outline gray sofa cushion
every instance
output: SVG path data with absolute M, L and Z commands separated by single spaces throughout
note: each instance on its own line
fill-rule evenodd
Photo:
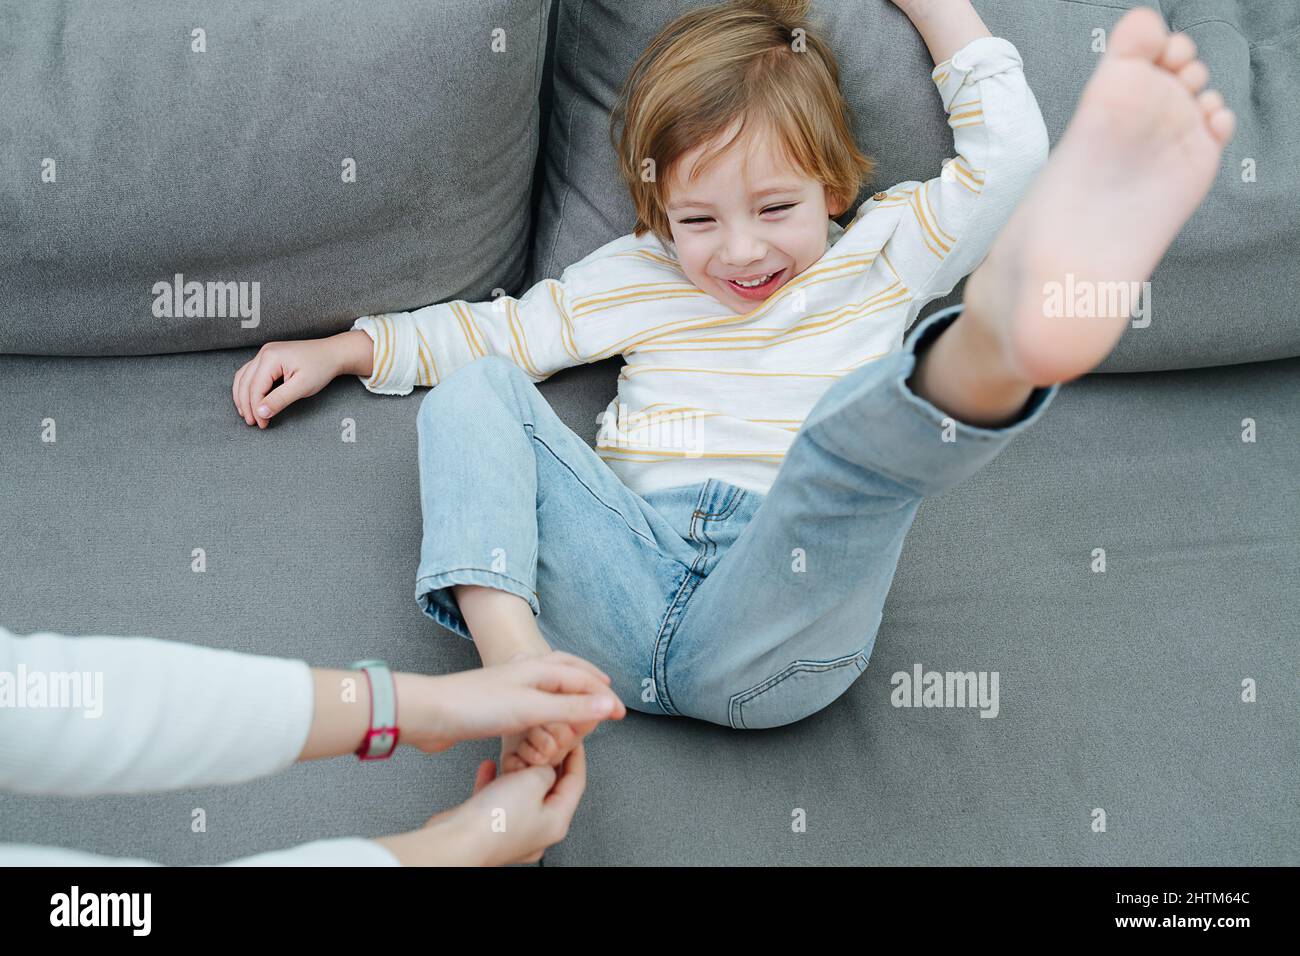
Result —
M 1065 387 L 1047 416 L 968 482 L 922 504 L 889 596 L 874 655 L 864 675 L 829 709 L 791 727 L 749 732 L 638 714 L 600 728 L 589 743 L 589 788 L 566 841 L 548 852 L 546 863 L 1300 864 L 1296 622 L 1300 616 L 1300 452 L 1295 413 L 1300 359 L 1224 368 L 1084 378 Z M 443 673 L 478 664 L 471 642 L 435 627 L 413 600 L 421 529 L 414 420 L 425 392 L 379 400 L 349 378 L 285 412 L 267 432 L 244 426 L 229 401 L 230 376 L 252 350 L 111 359 L 0 357 L 0 582 L 0 623 L 16 632 L 141 634 L 339 665 L 373 654 L 404 668 Z M 0 796 L 0 841 L 53 843 L 181 863 L 214 862 L 319 837 L 402 831 L 468 796 L 476 760 L 495 756 L 497 743 L 482 740 L 430 758 L 410 751 L 379 767 L 344 759 L 303 765 L 249 786 L 86 800 Z M 927 670 L 999 672 L 999 716 L 985 720 L 973 709 L 894 708 L 890 677 L 920 664 Z M 600 368 L 561 371 L 541 388 L 569 425 L 591 442 L 607 395 Z M 192 808 L 206 808 L 208 833 L 189 832 Z M 357 442 L 339 441 L 342 419 L 355 419 Z M 56 420 L 57 443 L 40 442 L 44 418 Z M 1241 702 L 1243 679 L 1258 683 L 1258 702 Z M 191 571 L 192 548 L 206 549 L 207 571 Z M 1107 812 L 1106 833 L 1090 830 L 1094 807 Z M 1241 442 L 1242 420 L 1256 421 L 1257 442 Z M 1106 549 L 1106 572 L 1093 572 L 1093 548 Z M 791 832 L 794 810 L 806 811 L 807 832 Z
M 522 284 L 528 251 L 530 192 L 538 142 L 537 104 L 550 0 L 391 0 L 382 4 L 283 2 L 108 4 L 86 0 L 55 4 L 0 0 L 0 256 L 0 352 L 44 354 L 133 354 L 252 345 L 274 339 L 323 335 L 347 328 L 358 315 L 460 297 L 488 299 L 495 288 Z M 218 316 L 218 295 L 208 316 L 155 316 L 155 285 L 180 273 L 186 282 L 241 282 L 250 307 L 256 281 L 259 321 Z M 356 161 L 355 182 L 344 182 L 344 159 Z M 194 29 L 203 29 L 205 52 L 194 52 Z M 45 159 L 53 159 L 56 180 L 44 182 Z
M 1300 4 L 1270 0 L 1161 0 L 1159 8 L 1173 28 L 1186 30 L 1198 44 L 1216 85 L 1240 117 L 1239 133 L 1228 149 L 1216 188 L 1183 231 L 1153 279 L 1150 326 L 1130 329 L 1100 371 L 1152 370 L 1236 363 L 1300 354 L 1300 325 L 1293 292 L 1300 284 L 1300 120 L 1293 103 L 1300 84 Z M 554 78 L 555 96 L 531 282 L 560 275 L 566 266 L 634 227 L 633 207 L 617 177 L 608 134 L 608 114 L 618 87 L 652 36 L 679 13 L 702 4 L 701 0 L 666 0 L 651 4 L 630 4 L 617 0 L 559 0 Z M 953 146 L 940 101 L 929 77 L 932 62 L 915 28 L 886 0 L 815 0 L 813 9 L 840 62 L 842 86 L 856 120 L 859 144 L 877 163 L 876 179 L 864 195 L 901 181 L 930 179 Z M 1093 50 L 1094 30 L 1107 31 L 1136 0 L 973 0 L 992 31 L 1018 45 L 1053 144 L 1058 141 L 1099 56 Z M 926 312 L 960 300 L 961 286 Z

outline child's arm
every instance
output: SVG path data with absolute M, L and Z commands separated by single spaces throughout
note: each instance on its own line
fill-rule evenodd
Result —
M 892 0 L 908 16 L 926 44 L 933 60 L 937 64 L 945 62 L 962 47 L 977 38 L 991 36 L 990 32 L 980 16 L 968 0 Z
M 404 395 L 417 386 L 434 386 L 453 371 L 483 356 L 494 355 L 510 359 L 537 383 L 562 369 L 592 361 L 594 357 L 578 344 L 569 304 L 572 290 L 564 278 L 542 280 L 518 298 L 503 295 L 488 302 L 450 301 L 411 311 L 360 317 L 352 328 L 365 332 L 373 342 L 370 359 L 356 362 L 366 388 L 374 393 Z
M 910 16 L 935 56 L 951 51 L 932 71 L 953 133 L 956 157 L 946 162 L 941 175 L 928 181 L 901 183 L 878 200 L 868 200 L 859 211 L 859 217 L 877 208 L 898 207 L 898 223 L 880 253 L 883 264 L 909 291 L 913 316 L 927 300 L 946 294 L 983 259 L 995 237 L 1046 161 L 1049 141 L 1038 104 L 1024 76 L 1022 59 L 1014 46 L 1004 39 L 991 36 L 968 0 L 894 0 Z
M 490 302 L 472 303 L 460 300 L 432 305 L 410 312 L 388 313 L 359 318 L 350 331 L 321 339 L 266 343 L 255 357 L 237 371 L 231 392 L 236 408 L 248 424 L 262 427 L 285 407 L 324 388 L 335 376 L 357 374 L 371 393 L 406 395 L 416 386 L 434 386 L 454 370 L 486 354 L 510 358 L 537 382 L 564 368 L 605 357 L 594 355 L 578 344 L 569 308 L 572 286 L 565 278 L 540 281 L 521 297 L 502 296 Z
M 232 397 L 237 411 L 247 424 L 265 428 L 270 418 L 295 401 L 316 394 L 339 375 L 350 371 L 362 361 L 355 339 L 348 339 L 349 334 L 365 337 L 364 333 L 345 333 L 320 339 L 269 342 L 263 345 L 256 356 L 237 370 L 232 383 Z M 276 380 L 283 380 L 281 386 L 273 387 Z

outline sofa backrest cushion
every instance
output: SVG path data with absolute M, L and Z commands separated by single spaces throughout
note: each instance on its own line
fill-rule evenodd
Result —
M 529 205 L 538 141 L 537 105 L 551 0 L 389 0 L 375 4 L 323 4 L 310 0 L 106 4 L 89 0 L 52 3 L 0 0 L 0 352 L 43 354 L 134 354 L 232 347 L 339 332 L 362 314 L 412 308 L 450 298 L 489 299 L 496 287 L 513 289 L 525 280 L 530 228 Z

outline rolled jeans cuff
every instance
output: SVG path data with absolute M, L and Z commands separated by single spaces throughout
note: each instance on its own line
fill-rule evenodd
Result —
M 467 639 L 473 639 L 456 601 L 452 588 L 456 585 L 475 585 L 488 587 L 513 594 L 527 601 L 535 617 L 541 613 L 537 594 L 525 583 L 499 572 L 473 567 L 465 567 L 417 578 L 416 599 L 423 612 L 441 626 Z

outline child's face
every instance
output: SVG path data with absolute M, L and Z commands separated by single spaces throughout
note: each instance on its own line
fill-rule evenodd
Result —
M 735 142 L 697 180 L 688 178 L 707 143 L 685 154 L 675 168 L 668 186 L 667 213 L 682 270 L 695 285 L 738 313 L 746 313 L 757 307 L 775 291 L 819 260 L 826 251 L 829 217 L 844 210 L 827 208 L 832 200 L 824 186 L 783 164 L 769 131 L 761 130 L 748 137 L 749 143 Z M 742 290 L 728 280 L 750 278 L 770 273 L 777 274 L 756 290 Z M 721 141 L 734 134 L 738 119 Z

